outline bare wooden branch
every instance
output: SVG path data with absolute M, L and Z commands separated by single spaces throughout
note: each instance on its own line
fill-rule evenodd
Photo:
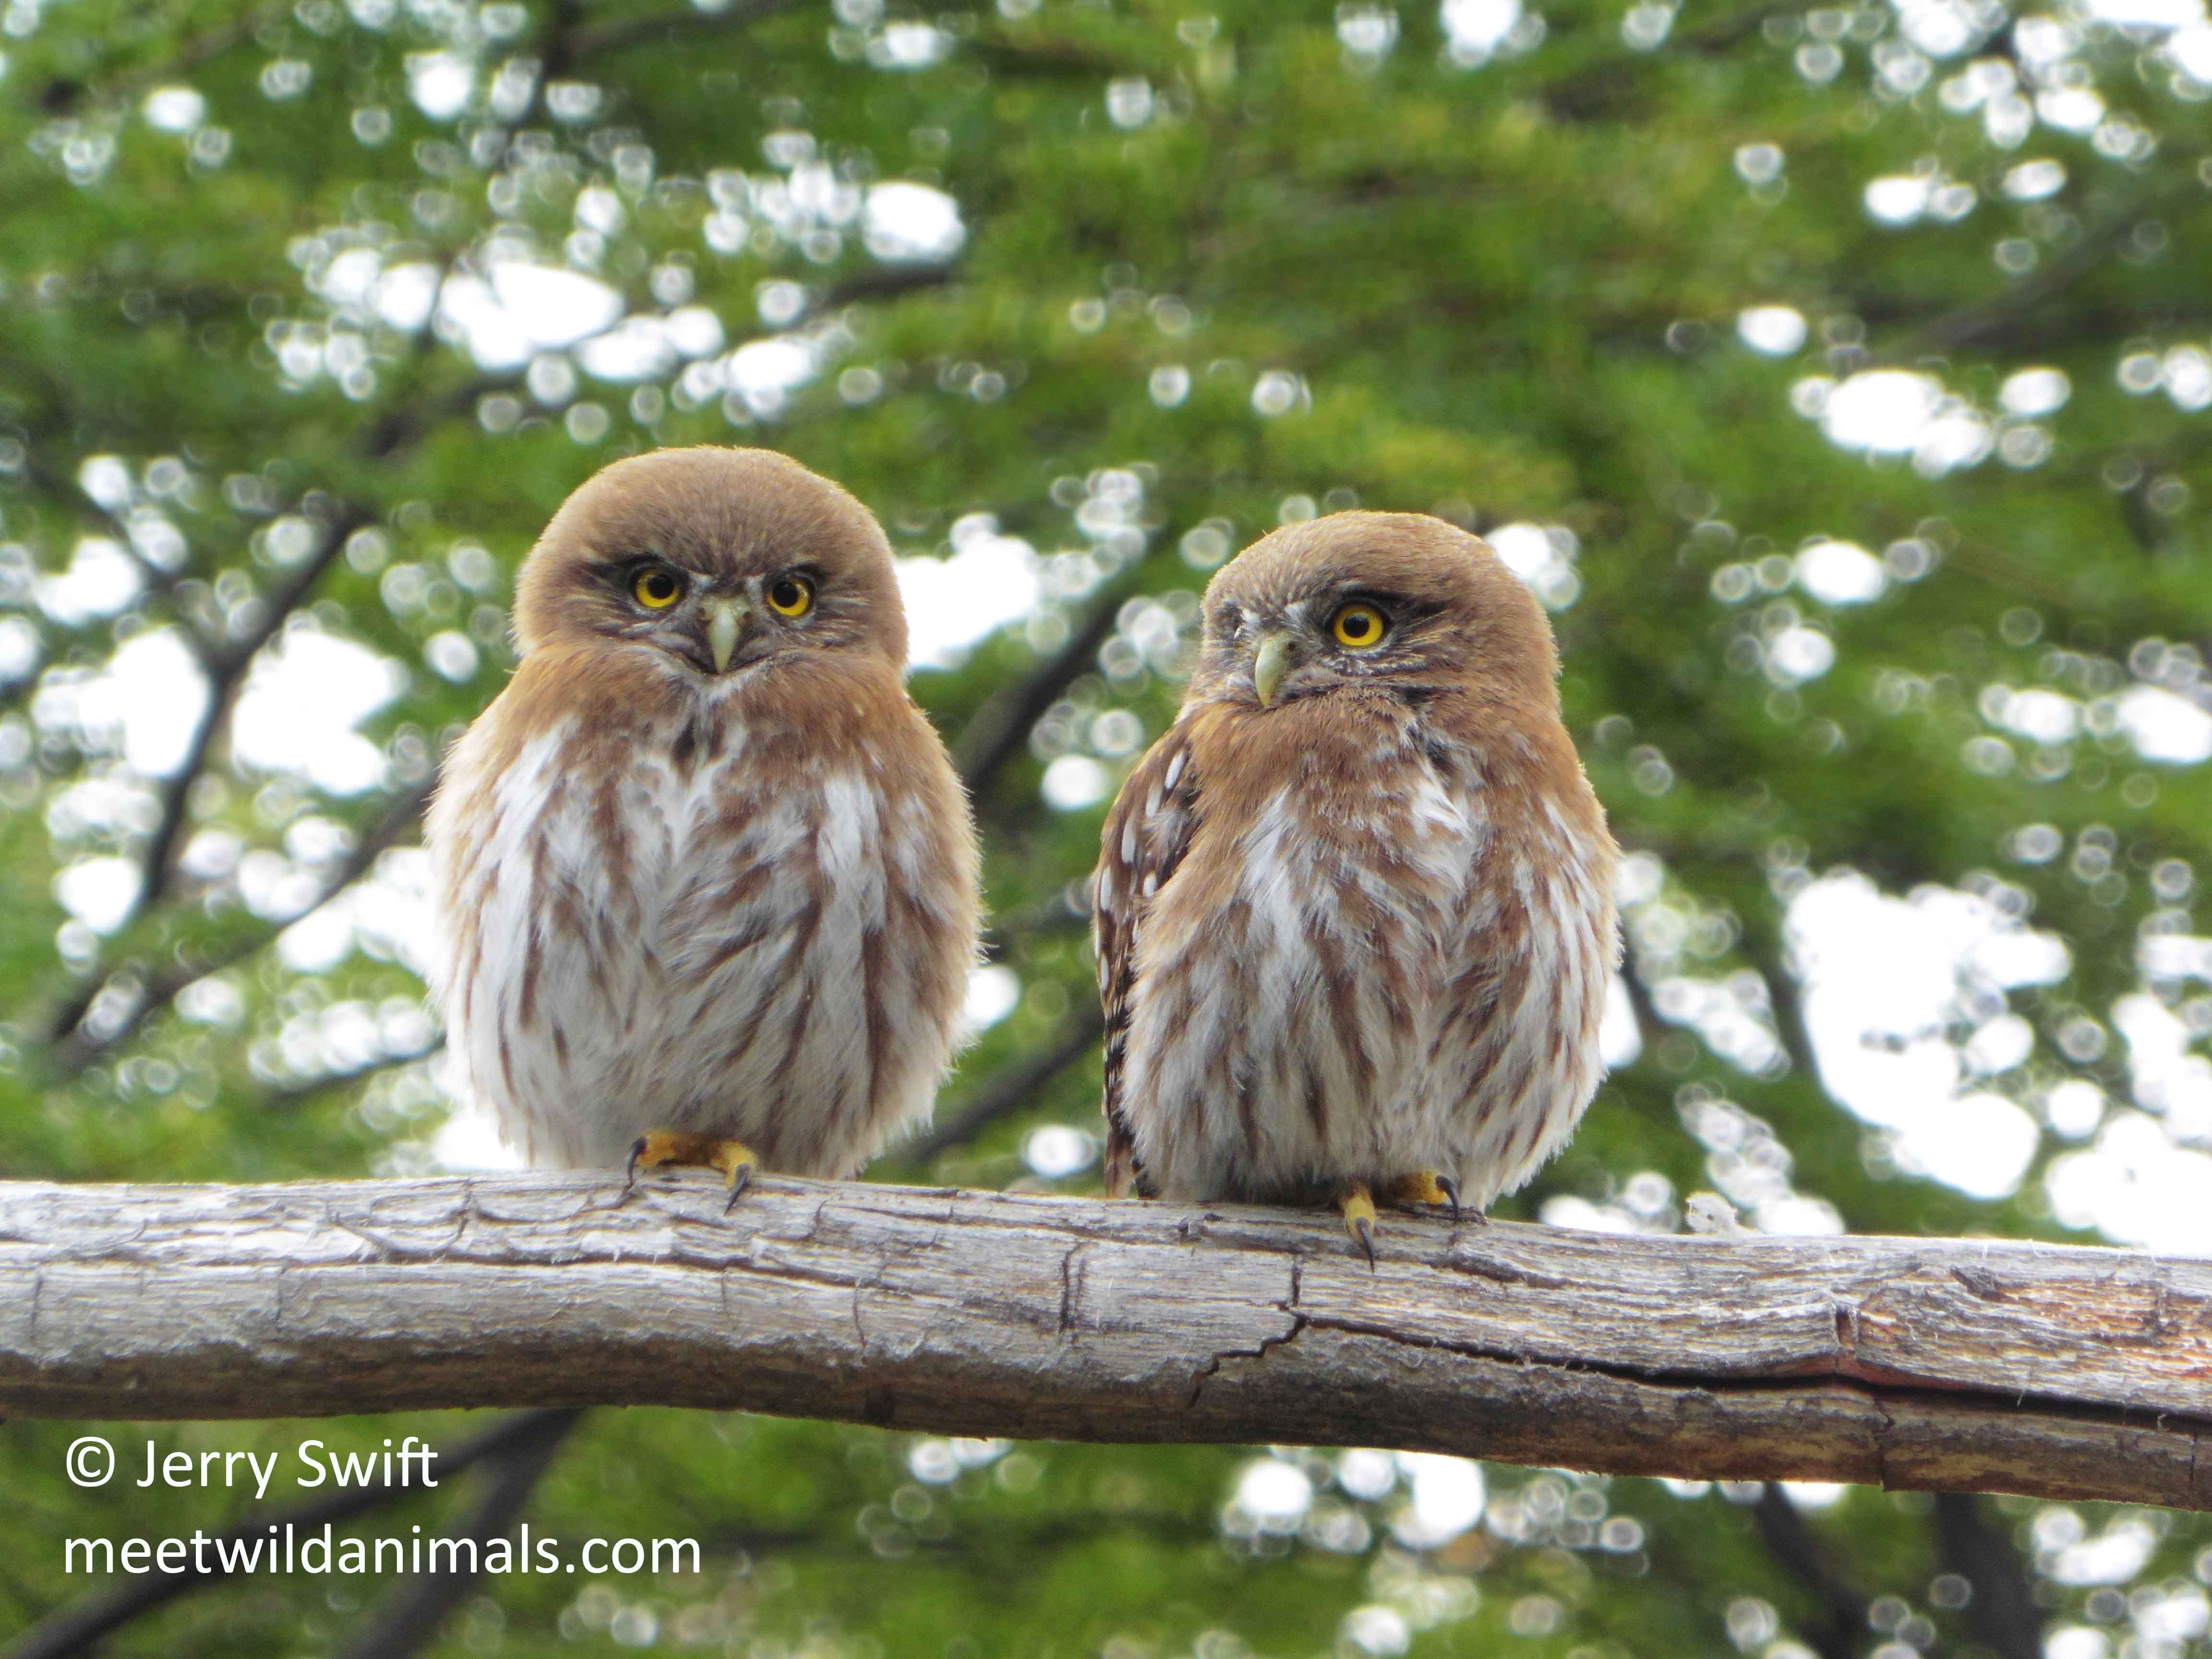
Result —
M 945 1432 L 1114 1441 L 1374 1444 L 1638 1474 L 1805 1479 L 2212 1506 L 2212 1263 L 2008 1241 L 1615 1236 L 1392 1215 L 1370 1271 L 1328 1215 L 762 1179 L 728 1217 L 711 1177 L 623 1189 L 617 1177 L 579 1175 L 235 1187 L 0 1185 L 0 1413 L 124 1419 L 256 1417 L 491 1405 L 664 1404 L 823 1417 Z

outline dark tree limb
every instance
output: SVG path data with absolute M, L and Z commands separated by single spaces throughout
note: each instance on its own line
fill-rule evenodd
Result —
M 976 1094 L 916 1139 L 892 1149 L 890 1155 L 901 1161 L 923 1165 L 945 1152 L 971 1140 L 989 1125 L 1032 1103 L 1037 1091 L 1095 1048 L 1103 1034 L 1103 1016 L 1096 1005 L 1085 999 L 1071 1018 L 1060 1041 L 1052 1047 L 1009 1061 L 993 1074 Z
M 1717 57 L 1757 34 L 1767 19 L 1788 9 L 1778 3 L 1764 3 L 1733 13 L 1702 27 L 1674 30 L 1661 52 L 1624 52 L 1599 58 L 1539 88 L 1538 95 L 1555 118 L 1578 123 L 1620 117 L 1638 100 L 1638 90 L 1652 71 L 1655 61 L 1667 56 Z
M 195 639 L 195 649 L 207 678 L 207 701 L 178 769 L 161 785 L 156 824 L 138 857 L 140 877 L 137 895 L 115 931 L 121 932 L 167 898 L 173 884 L 177 848 L 188 820 L 192 787 L 206 769 L 215 743 L 226 727 L 255 657 L 269 643 L 341 554 L 347 538 L 372 517 L 364 508 L 348 504 L 334 521 L 325 526 L 322 546 L 265 600 L 261 619 L 240 638 L 218 649 Z M 52 1042 L 73 1046 L 104 984 L 95 974 L 65 999 L 48 1025 Z M 65 1075 L 82 1066 L 66 1053 L 59 1062 Z
M 422 1046 L 409 1052 L 385 1054 L 362 1066 L 335 1072 L 270 1090 L 261 1097 L 264 1106 L 279 1108 L 292 1106 L 331 1091 L 353 1085 L 385 1071 L 428 1060 L 443 1049 L 447 1040 L 442 1031 Z
M 324 525 L 321 546 L 263 601 L 264 608 L 258 623 L 236 641 L 218 650 L 203 651 L 203 665 L 210 679 L 207 708 L 194 733 L 184 763 L 163 788 L 160 821 L 141 858 L 144 873 L 138 896 L 125 923 L 152 908 L 166 897 L 173 877 L 173 854 L 187 817 L 190 789 L 205 767 L 210 746 L 226 725 L 253 661 L 342 554 L 348 538 L 374 518 L 366 508 L 349 503 L 333 521 Z
M 1077 679 L 1094 667 L 1097 653 L 1115 629 L 1120 607 L 1128 594 L 1116 586 L 1100 601 L 1066 644 L 1024 678 L 994 692 L 971 716 L 951 745 L 951 759 L 971 799 L 980 799 L 988 791 L 1002 768 L 1025 747 L 1032 727 Z
M 689 7 L 606 19 L 600 22 L 578 24 L 559 35 L 549 52 L 549 62 L 556 53 L 565 64 L 574 64 L 642 44 L 671 42 L 687 36 L 717 33 L 792 9 L 798 0 L 744 0 L 713 12 Z
M 395 798 L 380 818 L 331 872 L 316 897 L 298 909 L 269 921 L 264 930 L 211 952 L 196 952 L 149 978 L 127 1011 L 111 1025 L 94 1030 L 85 1023 L 97 994 L 97 988 L 86 990 L 63 1012 L 69 1021 L 49 1062 L 58 1077 L 72 1077 L 131 1036 L 148 1017 L 169 1006 L 189 984 L 242 962 L 264 948 L 282 930 L 313 913 L 368 873 L 378 857 L 416 825 L 433 787 L 427 781 Z
M 521 1431 L 498 1459 L 483 1501 L 448 1537 L 471 1541 L 470 1566 L 462 1570 L 440 1569 L 405 1581 L 349 1639 L 342 1650 L 344 1659 L 403 1659 L 422 1650 L 436 1636 L 453 1610 L 482 1578 L 481 1552 L 494 1540 L 506 1536 L 518 1522 L 527 1500 L 582 1413 L 576 1411 L 551 1410 L 529 1413 Z
M 2193 181 L 2111 216 L 2030 274 L 1990 295 L 1960 307 L 1919 328 L 1885 357 L 1893 362 L 1909 362 L 1927 357 L 1945 356 L 1996 334 L 2018 329 L 2028 314 L 2108 266 L 2114 251 L 2143 221 L 2199 205 L 2204 191 Z
M 17 1639 L 6 1651 L 5 1659 L 66 1659 L 91 1651 L 99 1641 L 129 1621 L 184 1595 L 227 1582 L 233 1576 L 218 1567 L 208 1571 L 149 1571 L 127 1578 L 106 1591 L 48 1617 Z M 304 1505 L 253 1513 L 214 1537 L 226 1542 L 267 1536 L 269 1528 L 291 1526 L 302 1534 L 350 1521 L 395 1501 L 421 1495 L 421 1486 L 381 1486 L 341 1488 Z M 513 1415 L 469 1439 L 438 1452 L 434 1466 L 441 1480 L 482 1461 L 501 1458 L 540 1443 L 556 1419 L 562 1433 L 575 1414 L 566 1410 L 526 1412 Z
M 1832 1481 L 2212 1508 L 2212 1263 L 2011 1241 L 1765 1236 L 1626 1237 L 1407 1213 L 1386 1216 L 1371 1268 L 1326 1212 L 979 1194 L 762 1177 L 731 1212 L 717 1182 L 679 1176 L 627 1188 L 610 1173 L 243 1187 L 0 1185 L 0 1413 L 77 1418 L 264 1417 L 483 1405 L 658 1404 L 760 1411 L 960 1434 L 1112 1441 L 1382 1445 L 1631 1474 Z
M 867 301 L 890 299 L 944 286 L 951 283 L 957 267 L 948 264 L 883 264 L 860 270 L 817 291 L 812 305 L 813 311 L 830 310 Z
M 1799 1626 L 1800 1633 L 1823 1659 L 1859 1659 L 1868 1632 L 1869 1601 L 1840 1575 L 1824 1545 L 1778 1484 L 1768 1482 L 1752 1510 L 1768 1553 L 1800 1584 L 1822 1610 L 1818 1621 Z
M 1942 1493 L 1936 1497 L 1935 1515 L 1939 1556 L 1946 1570 L 1966 1580 L 1972 1591 L 1963 1616 L 1974 1641 L 2003 1659 L 2042 1659 L 2044 1618 L 2033 1598 L 2032 1580 L 2015 1547 L 2002 1528 L 1990 1524 L 1978 1499 L 1965 1493 Z

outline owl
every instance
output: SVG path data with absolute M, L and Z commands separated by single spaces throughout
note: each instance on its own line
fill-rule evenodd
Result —
M 697 447 L 622 459 L 587 481 L 558 510 L 520 569 L 514 617 L 521 661 L 511 682 L 453 748 L 426 826 L 442 928 L 434 980 L 458 1065 L 532 1164 L 573 1167 L 708 1164 L 729 1177 L 733 1201 L 754 1167 L 821 1177 L 848 1176 L 892 1133 L 926 1118 L 950 1054 L 977 943 L 978 854 L 966 799 L 933 730 L 902 687 L 908 631 L 888 544 L 877 522 L 850 495 L 787 459 L 768 451 Z
M 1108 1031 L 1104 1095 L 1109 1188 L 1191 1200 L 1336 1203 L 1371 1263 L 1376 1201 L 1465 1204 L 1476 1213 L 1528 1179 L 1567 1139 L 1601 1076 L 1597 1032 L 1619 950 L 1612 890 L 1617 851 L 1559 714 L 1557 653 L 1547 617 L 1528 590 L 1481 539 L 1428 516 L 1348 511 L 1276 531 L 1218 572 L 1206 593 L 1201 653 L 1178 720 L 1128 776 L 1106 822 L 1096 878 L 1095 940 Z

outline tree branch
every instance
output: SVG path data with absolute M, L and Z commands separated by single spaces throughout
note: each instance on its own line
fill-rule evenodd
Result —
M 913 263 L 909 264 L 884 264 L 860 270 L 817 292 L 809 308 L 816 313 L 868 301 L 890 299 L 950 284 L 957 268 L 952 264 Z
M 1767 1482 L 1752 1511 L 1767 1551 L 1820 1607 L 1820 1622 L 1801 1627 L 1808 1642 L 1823 1659 L 1856 1659 L 1868 1630 L 1869 1601 L 1840 1577 L 1821 1542 L 1778 1484 Z
M 2193 180 L 2109 216 L 2030 275 L 1929 321 L 1882 357 L 1885 362 L 1910 363 L 1926 357 L 1945 356 L 1995 333 L 2014 327 L 2038 307 L 2057 297 L 2110 264 L 2112 250 L 2144 220 L 2197 207 L 2203 191 Z
M 401 1659 L 421 1651 L 434 1638 L 455 1607 L 480 1580 L 483 1548 L 508 1533 L 581 1413 L 570 1410 L 530 1413 L 528 1435 L 520 1436 L 501 1458 L 487 1494 L 464 1525 L 451 1536 L 471 1541 L 468 1567 L 434 1571 L 403 1583 L 378 1613 L 351 1636 L 343 1650 L 345 1659 Z
M 1127 589 L 1117 586 L 1103 597 L 1068 642 L 1022 679 L 995 690 L 970 717 L 951 745 L 951 759 L 971 799 L 979 799 L 991 786 L 1001 769 L 1026 744 L 1032 727 L 1078 678 L 1095 666 L 1097 652 L 1113 634 Z
M 234 1574 L 221 1568 L 221 1545 L 266 1537 L 272 1528 L 293 1527 L 301 1534 L 346 1522 L 397 1500 L 420 1495 L 420 1486 L 377 1485 L 340 1489 L 303 1505 L 253 1512 L 216 1537 L 217 1568 L 204 1572 L 191 1567 L 180 1571 L 151 1571 L 127 1578 L 107 1590 L 52 1614 L 18 1638 L 5 1659 L 65 1659 L 90 1651 L 98 1641 L 131 1620 L 182 1595 L 228 1581 Z M 515 1413 L 471 1438 L 436 1453 L 440 1480 L 458 1474 L 480 1460 L 501 1457 L 544 1438 L 550 1421 L 557 1420 L 563 1432 L 574 1414 L 566 1410 Z
M 426 804 L 433 785 L 427 781 L 395 798 L 383 815 L 332 872 L 319 895 L 308 905 L 269 921 L 266 931 L 236 941 L 219 951 L 193 954 L 150 978 L 127 1012 L 95 1030 L 85 1020 L 106 981 L 96 981 L 70 1002 L 55 1024 L 60 1037 L 50 1064 L 57 1077 L 73 1078 L 103 1054 L 128 1039 L 151 1014 L 168 1006 L 190 984 L 250 957 L 266 946 L 283 929 L 312 914 L 368 873 L 378 857 L 416 823 Z
M 1039 1089 L 1097 1046 L 1104 1032 L 1103 1013 L 1095 1003 L 1085 998 L 1070 1020 L 1060 1042 L 1050 1048 L 1010 1061 L 991 1076 L 981 1090 L 950 1116 L 910 1143 L 892 1149 L 890 1155 L 900 1162 L 924 1164 L 947 1150 L 973 1139 L 983 1128 L 1030 1103 Z
M 164 788 L 161 821 L 143 854 L 144 878 L 130 916 L 133 919 L 166 897 L 173 867 L 173 852 L 185 820 L 191 787 L 204 769 L 209 749 L 218 731 L 226 724 L 253 661 L 340 556 L 350 535 L 374 520 L 368 508 L 348 502 L 325 526 L 320 547 L 265 599 L 262 619 L 243 636 L 204 661 L 210 681 L 207 708 L 183 763 Z
M 446 1035 L 441 1030 L 422 1047 L 410 1051 L 385 1054 L 363 1064 L 271 1088 L 261 1098 L 262 1106 L 273 1109 L 292 1107 L 337 1090 L 350 1087 L 387 1070 L 422 1061 L 440 1053 L 446 1045 Z
M 0 1185 L 0 1410 L 15 1415 L 147 1419 L 313 1414 L 495 1404 L 652 1403 L 822 1417 L 951 1433 L 1127 1441 L 1386 1445 L 1633 1474 L 1820 1480 L 2212 1508 L 2212 1427 L 2203 1378 L 2212 1367 L 2212 1264 L 2119 1251 L 1983 1240 L 1607 1236 L 1403 1214 L 1387 1217 L 1371 1270 L 1331 1215 L 762 1179 L 727 1216 L 720 1182 L 680 1176 L 625 1189 L 617 1174 L 246 1187 Z
M 1768 18 L 1785 9 L 1778 3 L 1761 3 L 1718 19 L 1700 28 L 1674 31 L 1662 52 L 1626 52 L 1600 57 L 1539 88 L 1536 94 L 1556 119 L 1584 122 L 1621 116 L 1635 100 L 1636 90 L 1651 73 L 1655 60 L 1669 56 L 1717 57 L 1758 33 Z
M 2033 1598 L 2033 1581 L 2006 1533 L 1987 1523 L 1975 1498 L 1965 1493 L 1944 1493 L 1937 1498 L 1935 1515 L 1940 1556 L 1946 1570 L 1966 1579 L 1972 1589 L 1964 1618 L 1973 1640 L 2002 1659 L 2041 1659 L 2045 1620 Z
M 254 659 L 342 553 L 347 538 L 373 518 L 365 509 L 349 504 L 325 526 L 322 546 L 265 600 L 264 616 L 243 637 L 217 651 L 198 646 L 208 684 L 206 703 L 179 767 L 161 787 L 156 824 L 139 857 L 140 878 L 137 892 L 115 932 L 119 933 L 167 898 L 174 876 L 175 851 L 189 817 L 191 788 L 205 770 L 213 745 L 226 726 Z M 50 1024 L 53 1041 L 75 1040 L 103 984 L 96 975 L 68 998 Z
M 796 0 L 749 0 L 710 12 L 693 7 L 615 18 L 594 24 L 580 25 L 562 33 L 554 43 L 547 61 L 556 53 L 563 64 L 577 64 L 650 40 L 671 41 L 686 34 L 719 32 L 791 9 Z

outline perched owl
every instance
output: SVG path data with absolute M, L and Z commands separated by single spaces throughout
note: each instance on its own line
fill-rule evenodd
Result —
M 1525 1182 L 1568 1138 L 1601 1075 L 1597 1032 L 1618 949 L 1612 889 L 1617 851 L 1559 715 L 1556 650 L 1547 618 L 1527 588 L 1480 539 L 1427 516 L 1349 511 L 1273 532 L 1219 572 L 1206 593 L 1202 653 L 1178 720 L 1130 775 L 1106 823 L 1096 882 L 1096 944 L 1108 1026 L 1105 1086 L 1109 1188 L 1189 1200 L 1335 1201 L 1371 1261 L 1374 1200 L 1465 1203 L 1476 1212 Z
M 966 799 L 934 732 L 902 688 L 908 633 L 889 547 L 878 523 L 851 495 L 786 458 L 768 451 L 695 447 L 620 460 L 583 484 L 556 513 L 520 570 L 515 619 L 521 662 L 512 681 L 453 748 L 428 822 L 443 932 L 437 980 L 453 1049 L 473 1087 L 533 1164 L 576 1167 L 701 1163 L 722 1170 L 737 1194 L 753 1166 L 818 1177 L 850 1176 L 890 1133 L 925 1117 L 947 1060 L 976 946 L 978 858 Z

